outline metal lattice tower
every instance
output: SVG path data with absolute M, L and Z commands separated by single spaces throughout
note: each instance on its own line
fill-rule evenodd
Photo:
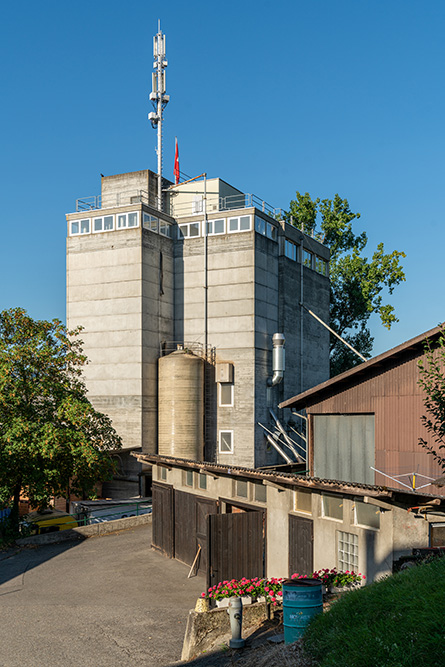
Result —
M 158 210 L 162 210 L 162 133 L 163 111 L 169 101 L 169 95 L 166 94 L 166 80 L 165 69 L 168 64 L 166 57 L 165 47 L 166 41 L 165 36 L 162 32 L 160 26 L 160 21 L 158 21 L 158 31 L 153 40 L 153 47 L 154 61 L 153 65 L 154 71 L 152 75 L 152 91 L 149 96 L 155 110 L 154 112 L 150 112 L 148 116 L 153 128 L 157 128 L 157 159 L 158 165 L 157 169 L 158 177 Z

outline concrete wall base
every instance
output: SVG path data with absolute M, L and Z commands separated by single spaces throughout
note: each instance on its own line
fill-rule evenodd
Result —
M 231 637 L 229 616 L 226 608 L 219 608 L 206 612 L 197 612 L 191 610 L 188 617 L 181 658 L 182 661 L 188 661 L 196 657 L 203 652 L 219 649 L 223 643 Z M 250 626 L 259 625 L 270 617 L 267 605 L 264 603 L 257 603 L 243 607 L 243 629 Z
M 121 530 L 125 530 L 141 524 L 148 524 L 152 522 L 152 514 L 144 514 L 139 516 L 125 518 L 78 527 L 76 528 L 18 539 L 16 542 L 19 546 L 32 545 L 50 544 L 73 540 L 82 540 L 90 537 L 103 535 Z

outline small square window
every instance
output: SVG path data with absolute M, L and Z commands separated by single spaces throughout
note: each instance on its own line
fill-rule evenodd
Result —
M 338 496 L 324 495 L 322 497 L 322 501 L 323 517 L 331 518 L 343 521 L 343 498 Z
M 71 224 L 71 235 L 75 235 L 79 234 L 80 227 L 79 222 L 80 221 L 72 221 Z
M 114 216 L 105 216 L 103 220 L 104 220 L 104 231 L 108 231 L 113 230 L 114 226 Z
M 265 220 L 256 216 L 255 219 L 255 230 L 259 233 L 263 235 L 267 234 L 266 233 L 266 224 Z
M 80 232 L 81 234 L 85 234 L 90 232 L 90 219 L 80 220 Z
M 240 219 L 240 225 L 239 227 L 240 231 L 246 231 L 250 230 L 250 216 L 241 216 Z
M 187 224 L 183 224 L 178 226 L 178 239 L 182 239 L 188 237 L 188 226 Z
M 233 391 L 234 387 L 232 383 L 219 383 L 219 405 L 222 407 L 233 407 Z
M 160 220 L 160 222 L 159 233 L 164 236 L 171 238 L 172 234 L 172 225 L 166 221 Z
M 236 480 L 236 495 L 243 498 L 248 498 L 248 484 L 246 481 L 242 480 Z
M 233 431 L 219 431 L 219 453 L 233 453 Z
M 229 231 L 231 232 L 238 231 L 239 227 L 239 218 L 230 218 L 229 221 Z
M 128 213 L 128 227 L 134 227 L 138 226 L 138 213 L 136 212 L 130 212 L 132 213 Z
M 377 506 L 361 502 L 362 501 L 355 501 L 355 523 L 369 528 L 378 529 L 380 528 L 380 511 Z
M 214 222 L 214 234 L 223 234 L 225 229 L 225 220 L 223 219 L 219 219 L 212 222 Z
M 308 513 L 312 513 L 312 493 L 306 490 L 299 489 L 295 492 L 294 501 L 295 499 L 294 508 L 297 511 Z
M 117 216 L 117 227 L 118 229 L 125 228 L 127 225 L 127 215 L 125 214 L 121 214 Z
M 327 276 L 327 262 L 317 256 L 315 256 L 315 268 L 316 272 L 322 275 Z
M 285 242 L 285 256 L 294 261 L 296 261 L 297 257 L 297 248 L 296 244 L 286 239 Z
M 145 212 L 143 214 L 143 227 L 152 231 L 156 233 L 158 232 L 158 218 L 155 217 Z
M 200 223 L 190 223 L 190 231 L 189 233 L 190 237 L 198 237 L 200 234 Z
M 277 237 L 277 231 L 276 227 L 271 224 L 272 223 L 267 223 L 267 237 L 271 239 L 272 240 L 276 241 Z
M 203 490 L 206 490 L 207 488 L 207 475 L 202 473 L 199 473 L 199 488 Z

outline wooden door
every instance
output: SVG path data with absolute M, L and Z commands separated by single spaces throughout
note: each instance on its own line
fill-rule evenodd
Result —
M 264 522 L 265 516 L 263 511 L 252 511 L 248 512 L 223 514 L 215 514 L 207 516 L 208 528 L 208 568 L 207 572 L 208 588 L 224 580 L 259 577 L 265 577 L 265 545 Z
M 289 515 L 289 576 L 295 573 L 311 575 L 313 571 L 313 521 L 305 518 L 293 515 Z
M 174 556 L 174 520 L 173 491 L 172 487 L 153 482 L 152 491 L 152 547 L 160 551 L 165 555 L 171 558 Z
M 207 516 L 211 514 L 217 514 L 218 510 L 218 504 L 216 500 L 212 500 L 200 498 L 197 497 L 195 506 L 196 516 L 196 549 L 201 545 L 201 549 L 198 564 L 198 569 L 201 574 L 206 574 L 208 563 L 208 550 L 207 527 Z

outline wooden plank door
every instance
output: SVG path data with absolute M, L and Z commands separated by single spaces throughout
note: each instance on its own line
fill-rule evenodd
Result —
M 171 558 L 174 556 L 174 518 L 173 495 L 173 488 L 169 486 L 153 482 L 152 493 L 152 547 L 160 551 L 165 555 Z
M 289 576 L 295 573 L 311 575 L 313 571 L 313 521 L 305 518 L 293 515 L 289 515 Z
M 198 571 L 203 574 L 207 574 L 208 556 L 207 521 L 207 516 L 211 514 L 217 514 L 218 510 L 218 504 L 216 500 L 213 500 L 201 498 L 196 498 L 196 504 L 195 508 L 196 512 L 196 549 L 201 545 L 201 550 L 198 565 Z
M 208 587 L 212 586 L 223 580 L 258 577 L 263 577 L 265 573 L 265 547 L 264 524 L 264 512 L 260 511 L 208 515 L 208 566 L 207 575 Z

